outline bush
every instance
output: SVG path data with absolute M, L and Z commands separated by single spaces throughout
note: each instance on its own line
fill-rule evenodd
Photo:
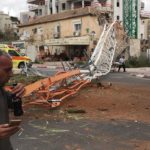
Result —
M 150 67 L 150 61 L 146 58 L 148 57 L 142 56 L 138 57 L 130 57 L 126 62 L 126 66 L 130 68 L 133 67 Z

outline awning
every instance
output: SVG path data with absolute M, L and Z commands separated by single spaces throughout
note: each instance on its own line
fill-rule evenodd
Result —
M 55 46 L 70 45 L 89 45 L 90 43 L 90 36 L 81 36 L 83 37 L 78 37 L 64 38 L 55 39 L 45 40 L 45 44 L 48 45 Z

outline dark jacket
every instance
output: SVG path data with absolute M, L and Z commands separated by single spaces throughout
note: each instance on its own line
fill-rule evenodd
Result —
M 0 124 L 5 124 L 9 123 L 9 108 L 12 108 L 12 102 L 11 95 L 5 91 L 1 86 L 0 88 Z M 4 138 L 6 139 L 0 139 L 0 150 L 12 150 L 12 148 L 9 138 Z

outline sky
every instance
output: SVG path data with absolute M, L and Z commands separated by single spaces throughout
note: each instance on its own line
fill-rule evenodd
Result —
M 10 14 L 8 15 L 15 16 L 19 17 L 20 16 L 20 12 L 23 12 L 28 10 L 27 1 L 28 0 L 0 0 L 0 10 L 3 11 L 8 14 L 8 13 Z M 150 0 L 143 0 L 141 1 L 145 2 L 145 11 L 150 11 Z
M 3 11 L 8 14 L 8 12 L 10 16 L 14 16 L 19 17 L 20 16 L 20 12 L 23 12 L 28 10 L 27 1 L 28 0 L 0 0 L 0 10 Z
M 145 11 L 150 11 L 150 0 L 142 0 L 145 4 Z

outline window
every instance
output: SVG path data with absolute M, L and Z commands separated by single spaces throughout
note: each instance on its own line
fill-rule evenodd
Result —
M 119 0 L 117 0 L 117 7 L 121 6 L 120 5 Z
M 55 33 L 60 33 L 60 25 L 59 24 L 55 26 Z
M 21 49 L 25 49 L 24 43 L 12 43 L 13 45 L 14 46 Z
M 17 52 L 13 50 L 9 50 L 8 53 L 10 56 L 20 56 Z
M 56 27 L 56 30 L 59 34 L 60 32 L 60 26 L 59 25 Z
M 117 16 L 117 20 L 120 20 L 120 16 Z
M 53 33 L 54 38 L 59 38 L 60 36 L 60 31 L 61 33 L 60 29 L 61 31 L 60 27 L 59 22 L 56 26 L 55 24 L 54 33 L 54 35 Z
M 35 28 L 33 29 L 32 30 L 35 35 L 37 32 L 37 28 Z
M 141 39 L 143 39 L 143 33 L 141 33 Z
M 59 7 L 57 5 L 56 7 L 56 11 L 58 14 L 59 10 Z
M 74 24 L 74 31 L 81 31 L 81 24 Z
M 52 14 L 52 8 L 50 8 L 50 14 Z
M 66 4 L 64 3 L 62 3 L 62 10 L 65 10 L 66 8 Z
M 42 9 L 39 9 L 39 14 L 41 17 L 42 13 Z
M 144 10 L 145 5 L 144 2 L 141 2 L 141 10 Z

